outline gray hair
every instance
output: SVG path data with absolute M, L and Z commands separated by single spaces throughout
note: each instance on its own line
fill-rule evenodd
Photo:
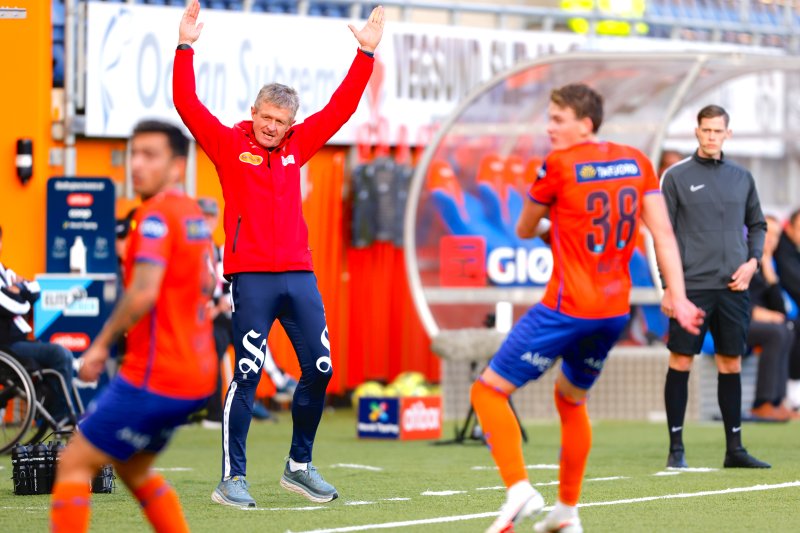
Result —
M 279 83 L 271 83 L 262 87 L 259 92 L 254 103 L 254 107 L 258 108 L 262 103 L 266 102 L 281 108 L 288 109 L 291 113 L 291 117 L 293 120 L 299 107 L 299 97 L 295 89 Z

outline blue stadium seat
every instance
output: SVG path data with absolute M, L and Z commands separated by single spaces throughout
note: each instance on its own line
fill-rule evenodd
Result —
M 54 42 L 64 43 L 65 6 L 61 0 L 53 0 L 51 6 L 52 28 L 52 38 Z
M 369 4 L 364 4 L 361 8 L 361 18 L 366 19 L 368 18 L 372 11 L 377 5 L 378 4 L 367 5 Z
M 166 4 L 165 0 L 146 0 L 146 3 L 151 5 L 155 5 L 162 6 L 166 5 Z
M 323 9 L 324 16 L 335 18 L 345 18 L 349 17 L 349 9 L 347 6 L 339 4 L 327 4 Z
M 185 7 L 186 5 L 186 1 L 184 0 L 166 0 L 166 4 L 170 6 L 181 7 Z
M 53 43 L 53 87 L 64 87 L 64 47 L 63 43 Z
M 228 0 L 227 4 L 228 10 L 235 11 L 243 11 L 244 7 L 243 2 L 243 0 Z

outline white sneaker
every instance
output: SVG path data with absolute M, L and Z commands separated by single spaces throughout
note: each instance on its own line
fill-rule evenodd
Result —
M 501 507 L 499 515 L 492 525 L 486 531 L 486 533 L 501 533 L 512 532 L 516 523 L 525 518 L 531 518 L 539 514 L 544 507 L 545 503 L 543 498 L 539 492 L 531 486 L 529 482 L 525 481 L 516 484 L 509 488 L 506 503 Z
M 534 531 L 537 533 L 583 533 L 583 529 L 580 520 L 577 516 L 561 520 L 551 512 L 542 520 L 534 524 Z
M 795 410 L 800 410 L 800 380 L 789 380 L 787 384 L 787 388 L 786 397 L 789 408 Z

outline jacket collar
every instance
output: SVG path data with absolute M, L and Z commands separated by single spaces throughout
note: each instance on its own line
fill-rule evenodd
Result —
M 721 152 L 719 159 L 706 158 L 699 155 L 699 149 L 696 149 L 692 156 L 695 161 L 701 164 L 709 166 L 725 164 L 725 159 L 724 152 Z

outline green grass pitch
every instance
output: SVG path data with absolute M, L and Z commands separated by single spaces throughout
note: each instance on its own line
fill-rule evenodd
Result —
M 334 531 L 477 532 L 486 529 L 505 497 L 487 449 L 476 442 L 462 445 L 434 446 L 429 442 L 365 441 L 356 439 L 353 411 L 342 409 L 325 414 L 317 439 L 314 461 L 324 476 L 338 488 L 341 497 L 330 504 L 316 505 L 280 488 L 278 483 L 288 450 L 291 430 L 290 415 L 282 412 L 278 423 L 254 423 L 250 431 L 248 477 L 258 509 L 245 511 L 212 503 L 209 496 L 220 477 L 220 433 L 195 426 L 183 427 L 157 464 L 178 492 L 193 532 L 279 532 Z M 685 437 L 689 465 L 713 470 L 664 475 L 668 432 L 663 423 L 601 421 L 594 424 L 594 443 L 583 489 L 581 516 L 586 532 L 769 532 L 800 531 L 800 424 L 744 424 L 744 443 L 754 455 L 773 464 L 770 470 L 723 470 L 724 439 L 721 423 L 686 424 Z M 10 457 L 0 456 L 0 523 L 4 532 L 43 532 L 48 530 L 48 496 L 16 496 L 12 494 Z M 545 466 L 558 463 L 559 426 L 554 422 L 525 423 L 530 439 L 524 446 L 530 477 L 551 506 L 556 496 L 557 470 Z M 149 531 L 136 504 L 120 484 L 115 493 L 93 496 L 91 531 L 119 533 Z M 445 438 L 451 436 L 453 423 L 446 424 Z M 530 531 L 530 521 L 516 531 Z

